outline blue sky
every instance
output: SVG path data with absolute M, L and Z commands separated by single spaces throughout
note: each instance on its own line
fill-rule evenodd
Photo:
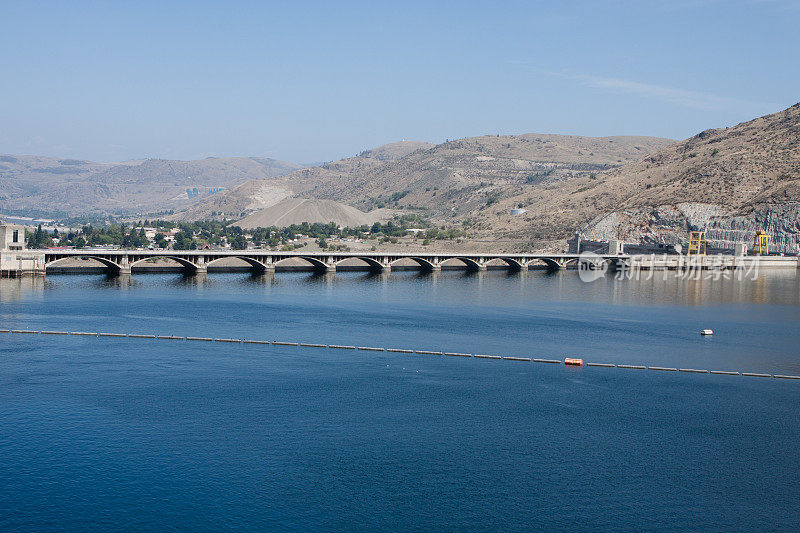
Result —
M 555 133 L 590 135 L 647 135 L 684 138 L 708 128 L 729 126 L 800 102 L 800 0 L 729 0 L 489 2 L 78 2 L 0 1 L 0 153 L 51 155 L 108 161 L 152 157 L 190 159 L 211 156 L 263 156 L 302 162 L 333 160 L 398 139 L 437 141 L 484 134 Z

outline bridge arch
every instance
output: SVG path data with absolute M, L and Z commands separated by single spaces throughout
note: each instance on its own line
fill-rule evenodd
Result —
M 549 271 L 557 271 L 562 269 L 564 265 L 556 259 L 548 257 L 535 257 L 528 262 L 529 266 L 536 263 L 541 267 L 543 264 L 547 269 Z
M 206 267 L 217 261 L 223 260 L 224 259 L 233 258 L 241 260 L 247 263 L 252 267 L 255 272 L 262 273 L 268 270 L 268 267 L 262 262 L 252 257 L 242 256 L 239 255 L 235 256 L 227 256 L 217 257 L 207 262 Z
M 524 264 L 518 260 L 513 258 L 503 257 L 498 257 L 498 259 L 504 262 L 509 268 L 509 270 L 515 271 L 519 271 L 523 270 L 527 268 L 527 263 Z
M 297 256 L 300 258 L 307 261 L 313 265 L 316 270 L 321 271 L 325 271 L 328 269 L 328 265 L 323 261 L 317 258 L 308 256 Z
M 141 257 L 131 262 L 129 266 L 133 268 L 136 264 L 144 262 L 151 259 L 158 258 L 170 259 L 178 263 L 185 268 L 187 272 L 191 273 L 195 273 L 198 269 L 198 265 L 187 259 L 178 256 L 170 255 L 153 255 L 151 256 L 147 256 Z
M 578 269 L 582 263 L 590 263 L 600 268 L 612 268 L 618 262 L 613 259 L 607 257 L 595 256 L 589 256 L 585 257 L 581 257 L 573 258 L 569 260 L 565 263 L 565 266 L 569 264 L 574 263 Z
M 412 260 L 418 264 L 425 271 L 432 271 L 437 269 L 438 265 L 434 265 L 431 261 L 421 257 L 411 256 L 407 256 L 405 257 L 401 257 L 393 260 L 388 264 L 392 265 L 397 262 L 406 259 Z
M 448 257 L 446 261 L 457 260 L 461 262 L 466 266 L 469 271 L 477 271 L 481 269 L 481 265 L 473 259 L 466 257 L 457 256 L 453 257 Z
M 119 273 L 122 267 L 117 263 L 109 259 L 100 256 L 89 254 L 84 255 L 72 255 L 55 259 L 45 262 L 45 269 L 58 263 L 70 259 L 90 259 L 100 263 L 106 267 L 108 272 L 112 274 L 116 274 Z
M 287 260 L 294 259 L 301 259 L 307 262 L 313 267 L 315 271 L 323 272 L 328 270 L 328 265 L 323 261 L 317 258 L 311 256 L 303 255 L 285 255 L 287 256 L 282 256 L 282 258 L 274 263 L 276 267 L 282 263 Z
M 389 265 L 385 265 L 373 258 L 366 256 L 349 256 L 335 262 L 336 267 L 337 266 L 344 261 L 347 261 L 353 259 L 357 259 L 367 263 L 371 270 L 379 271 L 384 269 L 384 265 L 388 267 Z

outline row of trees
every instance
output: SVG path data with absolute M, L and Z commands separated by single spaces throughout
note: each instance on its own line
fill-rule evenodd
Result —
M 300 234 L 315 239 L 324 248 L 329 246 L 327 240 L 333 237 L 376 238 L 384 242 L 394 242 L 411 228 L 422 229 L 416 236 L 425 239 L 454 239 L 464 236 L 464 231 L 456 228 L 438 228 L 431 225 L 429 221 L 415 214 L 396 216 L 385 223 L 377 222 L 372 225 L 340 228 L 334 223 L 311 223 L 293 224 L 287 227 L 275 227 L 257 228 L 246 234 L 242 228 L 230 222 L 212 220 L 189 222 L 178 222 L 163 220 L 144 220 L 134 224 L 115 223 L 104 225 L 85 224 L 80 230 L 60 234 L 57 229 L 52 233 L 45 232 L 41 226 L 27 235 L 29 248 L 42 248 L 54 246 L 57 238 L 59 246 L 70 246 L 78 248 L 107 245 L 114 245 L 123 248 L 138 248 L 151 246 L 159 248 L 171 247 L 176 250 L 190 250 L 210 246 L 219 246 L 226 242 L 234 249 L 246 249 L 251 242 L 254 246 L 274 248 L 289 246 Z M 144 228 L 154 228 L 156 232 L 152 240 L 148 239 Z M 165 233 L 175 233 L 171 246 Z
M 128 228 L 123 224 L 112 224 L 108 226 L 96 227 L 89 225 L 83 227 L 80 231 L 74 232 L 60 233 L 57 228 L 51 233 L 43 230 L 40 224 L 35 231 L 26 235 L 28 248 L 44 248 L 54 246 L 57 240 L 59 246 L 71 246 L 77 248 L 82 248 L 87 246 L 116 245 L 125 248 L 136 248 L 150 245 L 143 229 Z

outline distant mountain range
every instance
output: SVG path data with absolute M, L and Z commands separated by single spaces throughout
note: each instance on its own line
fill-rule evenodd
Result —
M 119 163 L 99 163 L 82 160 L 0 154 L 0 211 L 29 212 L 70 215 L 91 214 L 133 215 L 170 210 L 183 210 L 206 197 L 215 189 L 226 189 L 252 179 L 262 179 L 280 175 L 302 168 L 297 164 L 265 158 L 210 158 L 193 161 L 184 161 L 153 159 Z M 188 195 L 186 189 L 192 189 Z

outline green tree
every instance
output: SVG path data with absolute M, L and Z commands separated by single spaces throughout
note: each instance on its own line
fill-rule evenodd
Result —
M 173 249 L 178 250 L 185 250 L 192 249 L 191 246 L 193 243 L 193 237 L 189 236 L 185 231 L 179 231 L 174 238 Z
M 243 250 L 247 248 L 247 239 L 242 235 L 240 234 L 235 236 L 230 240 L 231 248 L 237 250 Z

